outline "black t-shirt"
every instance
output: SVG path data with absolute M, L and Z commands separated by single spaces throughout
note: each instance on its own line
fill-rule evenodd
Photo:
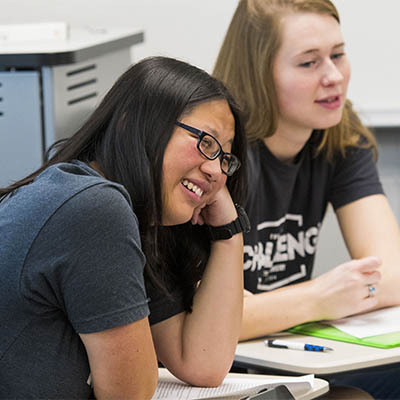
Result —
M 310 279 L 312 271 L 318 238 L 322 222 L 328 203 L 332 204 L 335 210 L 358 199 L 383 192 L 374 161 L 371 149 L 356 147 L 348 148 L 345 158 L 338 154 L 331 163 L 322 154 L 315 156 L 315 141 L 317 133 L 314 133 L 297 157 L 294 164 L 286 164 L 276 159 L 261 140 L 251 144 L 249 150 L 249 195 L 246 208 L 252 227 L 251 232 L 245 234 L 244 263 L 245 288 L 254 293 L 273 290 L 291 283 L 298 283 Z

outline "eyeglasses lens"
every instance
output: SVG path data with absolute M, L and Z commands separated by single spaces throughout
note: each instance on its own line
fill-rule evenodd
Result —
M 210 159 L 215 159 L 222 153 L 222 149 L 220 145 L 215 138 L 208 134 L 204 134 L 201 138 L 199 144 L 199 149 L 204 155 Z M 230 176 L 240 167 L 240 162 L 235 156 L 231 154 L 226 153 L 222 155 L 221 162 L 221 168 L 223 172 Z
M 205 134 L 201 139 L 200 144 L 200 148 L 203 153 L 208 157 L 212 159 L 216 159 L 221 151 L 220 145 L 218 143 L 212 136 Z
M 221 168 L 226 174 L 230 176 L 231 175 L 239 169 L 240 165 L 240 163 L 238 159 L 234 156 L 225 154 L 222 159 L 221 162 Z

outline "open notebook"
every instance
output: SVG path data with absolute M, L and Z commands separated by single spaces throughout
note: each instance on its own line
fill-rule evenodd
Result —
M 287 377 L 284 379 L 274 379 L 266 378 L 264 379 L 227 377 L 221 385 L 215 388 L 194 387 L 179 381 L 173 377 L 161 377 L 158 384 L 157 388 L 152 400 L 197 400 L 201 399 L 230 400 L 237 400 L 254 395 L 267 388 L 285 385 L 290 391 L 297 392 L 305 392 L 311 389 L 314 385 L 314 375 L 306 375 L 298 377 Z M 265 397 L 269 399 L 274 397 Z
M 288 332 L 319 337 L 346 342 L 375 347 L 384 348 L 391 348 L 400 346 L 400 306 L 397 306 L 374 311 L 360 315 L 344 318 L 340 320 L 332 321 L 315 322 L 302 324 L 289 329 Z

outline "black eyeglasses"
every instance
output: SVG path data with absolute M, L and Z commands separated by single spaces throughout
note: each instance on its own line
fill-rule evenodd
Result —
M 220 158 L 221 169 L 224 174 L 230 176 L 240 168 L 241 164 L 240 160 L 233 154 L 224 152 L 221 145 L 215 137 L 210 134 L 193 127 L 185 124 L 181 122 L 177 121 L 176 125 L 198 136 L 197 147 L 200 153 L 210 160 L 214 160 Z

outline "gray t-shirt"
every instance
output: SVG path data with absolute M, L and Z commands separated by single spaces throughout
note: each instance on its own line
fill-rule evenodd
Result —
M 142 252 L 137 219 L 132 209 L 129 195 L 122 186 L 106 180 L 85 164 L 78 162 L 58 164 L 47 169 L 31 184 L 19 189 L 0 203 L 0 398 L 88 398 L 92 392 L 86 382 L 90 371 L 86 352 L 78 333 L 91 333 L 108 329 L 145 318 L 149 313 L 143 278 L 145 258 Z

